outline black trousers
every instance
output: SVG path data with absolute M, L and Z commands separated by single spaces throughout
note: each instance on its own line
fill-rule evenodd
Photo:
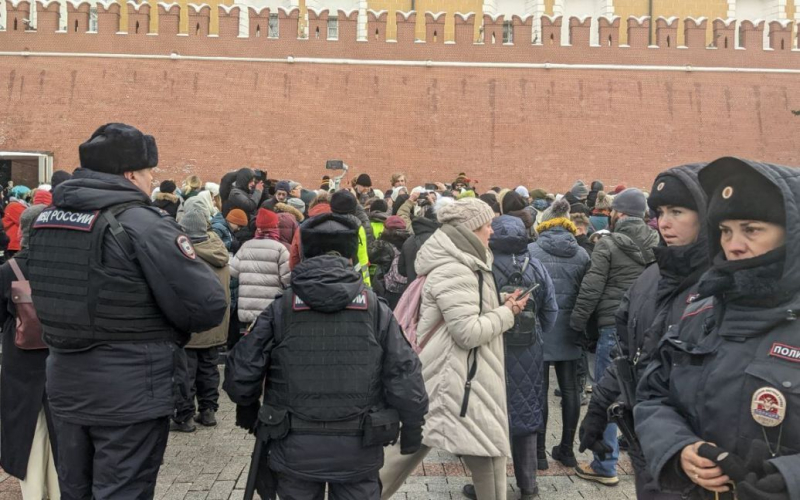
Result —
M 277 489 L 278 497 L 282 500 L 324 500 L 326 482 L 314 482 L 301 479 L 285 474 L 278 474 Z M 381 495 L 382 487 L 377 473 L 375 477 L 356 482 L 338 483 L 327 483 L 328 489 L 328 500 L 379 500 Z
M 169 418 L 165 417 L 125 426 L 83 426 L 65 422 L 54 416 L 58 452 L 57 469 L 62 500 L 141 500 L 153 498 L 158 474 L 167 444 L 169 429 Z
M 577 370 L 580 360 L 545 362 L 544 375 L 544 394 L 549 394 L 549 369 L 551 365 L 555 367 L 557 381 L 562 394 L 561 402 L 562 418 L 562 435 L 560 445 L 563 450 L 572 450 L 580 416 L 580 394 Z M 546 434 L 543 430 L 538 437 L 537 446 L 539 450 L 546 450 L 545 438 Z M 549 411 L 547 403 L 544 407 L 544 428 L 546 429 Z
M 194 416 L 196 410 L 202 411 L 210 409 L 216 412 L 218 408 L 220 376 L 217 364 L 219 357 L 218 349 L 215 347 L 203 349 L 182 348 L 182 353 L 178 353 L 179 359 L 176 363 L 175 375 L 176 379 L 176 410 L 174 420 L 178 422 L 185 422 Z M 195 405 L 195 397 L 197 401 L 197 409 Z

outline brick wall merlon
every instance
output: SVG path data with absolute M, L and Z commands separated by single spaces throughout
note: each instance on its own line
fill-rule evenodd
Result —
M 468 13 L 456 13 L 454 17 L 454 38 L 456 45 L 470 45 L 476 43 L 475 36 L 475 28 L 476 16 L 472 11 Z
M 792 44 L 793 24 L 791 20 L 774 20 L 769 23 L 769 47 L 773 50 L 792 50 Z
M 583 47 L 589 45 L 591 37 L 591 27 L 592 19 L 590 16 L 576 17 L 569 17 L 569 33 L 570 37 L 569 44 L 572 46 L 578 46 Z
M 376 11 L 370 9 L 367 12 L 367 38 L 369 42 L 385 42 L 387 38 L 388 12 L 384 10 Z
M 689 48 L 701 48 L 706 47 L 706 36 L 708 23 L 708 19 L 704 17 L 697 18 L 697 19 L 691 17 L 684 19 L 684 35 L 685 45 Z
M 610 17 L 606 16 L 600 16 L 598 19 L 599 41 L 599 45 L 602 47 L 619 47 L 621 19 L 619 16 L 614 16 Z
M 749 20 L 745 20 L 741 22 L 739 30 L 739 47 L 748 50 L 763 50 L 763 36 L 765 24 L 765 20 L 757 20 L 753 21 Z
M 666 49 L 676 48 L 678 35 L 678 17 L 672 17 L 668 18 L 660 17 L 656 19 L 656 45 L 660 48 L 668 48 Z
M 716 49 L 727 50 L 735 50 L 735 39 L 736 21 L 732 18 L 725 19 L 717 18 L 712 23 L 713 45 Z
M 627 21 L 628 46 L 635 48 L 644 48 L 649 46 L 649 44 L 651 20 L 649 16 L 644 16 L 640 17 L 630 16 Z
M 425 12 L 426 37 L 425 42 L 428 43 L 434 43 L 443 44 L 445 40 L 445 24 L 446 12 Z
M 554 16 L 544 15 L 541 19 L 541 27 L 542 31 L 541 44 L 547 46 L 561 46 L 561 29 L 563 20 L 563 16 Z

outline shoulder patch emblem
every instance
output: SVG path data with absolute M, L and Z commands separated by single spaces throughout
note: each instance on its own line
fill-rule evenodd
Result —
M 769 355 L 775 357 L 793 362 L 800 363 L 800 348 L 787 345 L 782 343 L 774 342 L 770 350 Z
M 786 400 L 784 395 L 779 391 L 771 387 L 762 387 L 756 391 L 753 395 L 751 403 L 751 414 L 754 420 L 760 425 L 766 427 L 775 427 L 779 425 L 784 421 L 786 413 Z
M 184 255 L 188 258 L 192 260 L 196 260 L 196 253 L 194 248 L 189 239 L 187 235 L 179 235 L 176 241 L 178 247 Z
M 367 292 L 363 290 L 360 294 L 356 295 L 349 305 L 345 308 L 352 310 L 368 310 L 368 305 Z
M 308 305 L 305 304 L 303 300 L 296 295 L 293 295 L 292 307 L 293 311 L 307 311 L 311 309 Z
M 71 211 L 53 207 L 43 211 L 37 218 L 33 224 L 34 229 L 47 228 L 65 229 L 82 231 L 87 232 L 91 231 L 98 218 L 100 211 Z

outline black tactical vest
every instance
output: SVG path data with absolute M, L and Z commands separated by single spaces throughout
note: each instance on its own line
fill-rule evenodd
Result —
M 267 381 L 266 404 L 287 409 L 291 414 L 311 422 L 343 421 L 360 417 L 372 408 L 382 406 L 383 392 L 381 377 L 383 350 L 377 338 L 378 303 L 376 295 L 370 290 L 363 291 L 343 310 L 333 313 L 314 311 L 289 290 L 281 299 L 283 310 L 283 331 L 275 331 L 275 342 Z
M 107 209 L 110 218 L 102 211 L 74 211 L 52 207 L 43 211 L 34 222 L 30 235 L 28 267 L 33 301 L 42 326 L 46 343 L 53 347 L 67 349 L 81 349 L 101 343 L 118 342 L 172 340 L 176 338 L 175 332 L 160 310 L 141 271 L 135 275 L 126 275 L 105 265 L 103 261 L 104 242 L 112 223 L 117 231 L 124 231 L 114 217 L 135 204 L 124 204 Z M 124 243 L 131 244 L 127 234 L 118 235 L 113 236 L 131 258 L 135 258 Z

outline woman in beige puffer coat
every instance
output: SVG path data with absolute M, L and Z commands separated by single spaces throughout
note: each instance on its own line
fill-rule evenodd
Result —
M 492 274 L 492 254 L 488 247 L 493 210 L 480 199 L 465 198 L 441 209 L 437 217 L 443 226 L 430 237 L 419 251 L 415 266 L 419 275 L 428 275 L 423 291 L 418 331 L 420 342 L 427 343 L 420 355 L 430 408 L 423 432 L 423 448 L 414 455 L 401 456 L 397 445 L 387 451 L 381 478 L 384 488 L 382 498 L 389 499 L 433 447 L 462 457 L 472 474 L 478 498 L 482 500 L 506 500 L 506 462 L 510 452 L 505 377 L 503 333 L 513 326 L 515 313 L 519 313 L 527 301 L 513 296 L 500 305 Z M 460 417 L 469 369 L 477 355 L 477 370 L 472 380 L 466 415 Z M 478 272 L 482 275 L 483 290 L 480 294 Z
M 241 323 L 248 325 L 258 317 L 290 283 L 291 271 L 289 267 L 289 252 L 285 246 L 279 242 L 278 217 L 276 213 L 263 208 L 258 211 L 256 219 L 256 238 L 244 243 L 231 262 L 231 277 L 239 279 L 238 298 L 238 316 Z

